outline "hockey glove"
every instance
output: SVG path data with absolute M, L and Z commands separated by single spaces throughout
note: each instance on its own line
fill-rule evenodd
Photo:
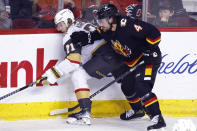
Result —
M 151 64 L 155 63 L 160 62 L 160 59 L 157 52 L 149 50 L 145 50 L 147 51 L 143 51 L 142 55 L 143 53 L 143 58 L 146 64 Z
M 47 80 L 45 80 L 41 82 L 43 83 L 41 84 L 45 85 L 49 85 L 51 83 Z
M 76 48 L 78 48 L 92 43 L 91 39 L 91 35 L 89 31 L 89 33 L 87 33 L 83 31 L 78 31 L 80 32 L 76 32 L 72 33 L 71 37 L 70 35 L 72 42 Z
M 58 81 L 56 80 L 61 77 L 63 75 L 62 71 L 61 73 L 60 70 L 56 67 L 54 66 L 52 67 L 43 74 L 42 77 L 47 77 L 47 80 L 46 80 L 41 83 L 45 85 L 52 84 L 53 84 Z

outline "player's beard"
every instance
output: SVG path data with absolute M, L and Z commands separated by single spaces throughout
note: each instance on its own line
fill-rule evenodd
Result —
M 102 26 L 101 29 L 105 32 L 109 31 L 110 29 L 110 27 L 106 27 Z

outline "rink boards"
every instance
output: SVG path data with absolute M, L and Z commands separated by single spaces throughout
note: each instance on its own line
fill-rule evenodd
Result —
M 196 89 L 197 81 L 197 49 L 196 40 L 197 32 L 162 32 L 162 39 L 160 46 L 162 51 L 163 61 L 159 70 L 154 89 L 153 91 L 157 94 L 163 114 L 169 116 L 197 116 L 197 94 L 196 96 L 197 88 Z M 57 33 L 58 34 L 37 34 L 15 35 L 0 35 L 0 41 L 1 45 L 0 52 L 0 96 L 4 95 L 34 81 L 46 70 L 60 61 L 63 60 L 65 55 L 62 44 L 62 35 Z M 73 86 L 69 78 L 63 77 L 65 78 L 60 79 L 56 85 L 46 86 L 37 85 L 23 91 L 7 98 L 1 101 L 0 108 L 0 119 L 4 120 L 39 119 L 44 118 L 53 118 L 48 115 L 51 110 L 60 108 L 71 107 L 76 104 L 76 100 Z M 129 108 L 121 91 L 119 84 L 115 84 L 108 89 L 101 93 L 93 99 L 93 105 L 92 112 L 94 117 L 108 117 L 119 116 L 119 114 Z M 90 85 L 91 93 L 93 93 L 113 79 L 111 78 L 105 78 L 101 80 L 92 79 L 88 81 Z M 66 117 L 66 114 L 61 116 Z

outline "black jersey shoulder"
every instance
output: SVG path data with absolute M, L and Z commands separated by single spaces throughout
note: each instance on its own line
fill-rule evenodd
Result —
M 135 19 L 129 17 L 124 15 L 121 15 L 117 17 L 117 28 L 120 30 L 124 30 L 125 34 L 131 35 L 132 37 L 136 37 L 142 39 L 146 39 L 150 40 L 147 42 L 153 42 L 154 45 L 154 41 L 158 41 L 160 38 L 161 34 L 159 30 L 154 26 L 153 25 L 146 22 Z

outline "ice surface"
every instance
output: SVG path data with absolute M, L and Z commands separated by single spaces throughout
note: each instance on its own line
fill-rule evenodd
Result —
M 146 131 L 147 126 L 153 123 L 146 118 L 147 119 L 140 119 L 133 121 L 123 121 L 118 118 L 93 118 L 92 120 L 92 124 L 91 126 L 77 125 L 70 125 L 66 124 L 65 119 L 61 118 L 55 118 L 57 119 L 39 120 L 33 120 L 13 121 L 0 121 L 0 131 Z M 172 131 L 172 128 L 175 123 L 178 119 L 191 119 L 193 123 L 197 126 L 197 117 L 184 118 L 182 117 L 165 117 L 165 118 L 167 125 L 166 131 Z

